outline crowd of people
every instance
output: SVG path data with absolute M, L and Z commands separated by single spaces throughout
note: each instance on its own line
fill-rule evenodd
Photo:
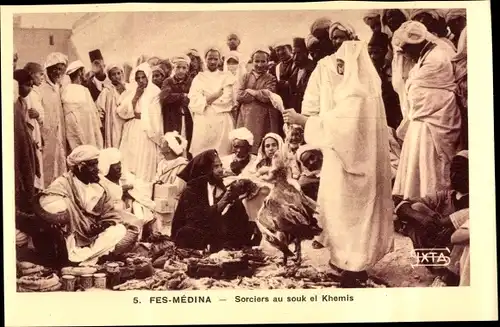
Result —
M 291 38 L 253 52 L 248 59 L 238 51 L 240 40 L 236 34 L 227 35 L 227 50 L 210 48 L 201 53 L 193 48 L 170 59 L 142 55 L 133 67 L 127 64 L 106 63 L 100 49 L 88 52 L 92 67 L 88 73 L 82 61 L 69 62 L 63 53 L 51 53 L 44 63 L 30 63 L 16 70 L 17 53 L 14 57 L 14 130 L 15 154 L 16 242 L 19 254 L 30 247 L 46 265 L 89 265 L 129 250 L 155 233 L 167 233 L 179 247 L 213 251 L 259 245 L 263 237 L 254 220 L 271 184 L 267 182 L 276 156 L 287 159 L 290 183 L 317 203 L 322 234 L 312 243 L 315 248 L 329 248 L 331 268 L 346 287 L 368 278 L 366 271 L 393 249 L 393 231 L 409 236 L 416 248 L 434 248 L 453 245 L 451 264 L 445 269 L 433 269 L 439 282 L 449 285 L 468 285 L 468 173 L 466 9 L 416 9 L 389 9 L 366 12 L 363 19 L 373 32 L 370 40 L 360 40 L 349 23 L 321 18 L 312 23 L 309 36 Z M 243 187 L 228 187 L 230 182 L 243 177 L 260 182 L 257 196 Z

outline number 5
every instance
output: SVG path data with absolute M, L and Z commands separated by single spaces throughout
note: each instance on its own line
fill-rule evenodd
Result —
M 133 303 L 135 304 L 139 303 L 138 297 L 134 297 L 133 299 Z

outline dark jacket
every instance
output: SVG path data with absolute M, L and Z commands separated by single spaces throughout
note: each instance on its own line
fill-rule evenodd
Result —
M 92 76 L 85 82 L 85 86 L 88 88 L 94 102 L 97 101 L 98 98 L 101 92 L 93 82 L 93 76 Z
M 306 63 L 304 68 L 305 72 L 300 78 L 300 80 L 296 80 L 298 79 L 299 67 L 295 66 L 289 81 L 290 93 L 289 108 L 293 108 L 299 113 L 301 113 L 302 102 L 309 79 L 315 67 L 314 61 L 308 59 L 307 63 Z
M 181 195 L 173 218 L 171 235 L 174 241 L 180 247 L 199 249 L 203 249 L 209 244 L 215 247 L 240 247 L 250 245 L 250 240 L 252 236 L 252 230 L 247 213 L 241 201 L 236 201 L 223 216 L 218 212 L 215 204 L 211 206 L 209 205 L 207 183 L 208 185 L 208 179 L 205 175 L 194 179 L 188 182 L 185 189 Z
M 40 169 L 36 154 L 36 147 L 32 137 L 31 131 L 26 120 L 26 105 L 22 100 L 18 99 L 14 104 L 14 145 L 15 185 L 15 201 L 16 209 L 28 213 L 32 213 L 32 202 L 36 192 L 34 184 L 35 175 L 40 177 Z
M 188 94 L 192 82 L 192 78 L 188 76 L 185 80 L 180 80 L 175 77 L 169 77 L 163 81 L 163 83 L 160 95 L 160 102 L 162 110 L 164 132 L 178 131 L 180 135 L 182 127 L 182 118 L 184 115 L 186 126 L 185 126 L 188 145 L 187 149 L 189 152 L 193 131 L 193 122 L 191 114 L 188 108 L 189 100 L 184 94 Z
M 387 123 L 391 128 L 396 129 L 398 128 L 403 118 L 398 95 L 395 91 L 392 84 L 389 70 L 387 66 L 384 66 L 382 69 L 378 68 L 379 75 L 381 79 L 382 96 L 384 104 L 386 115 Z

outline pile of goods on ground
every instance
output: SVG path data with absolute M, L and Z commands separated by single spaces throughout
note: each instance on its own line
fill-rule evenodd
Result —
M 228 288 L 235 289 L 299 289 L 334 287 L 339 287 L 332 274 L 327 271 L 321 271 L 309 265 L 284 267 L 279 263 L 283 260 L 279 257 L 268 256 L 258 247 L 235 251 L 222 251 L 210 254 L 199 251 L 176 248 L 168 237 L 162 236 L 149 243 L 141 243 L 133 252 L 102 264 L 90 267 L 66 267 L 57 272 L 26 262 L 18 263 L 18 290 L 24 292 L 67 291 L 102 290 L 106 289 L 119 291 L 130 290 L 199 290 Z
M 57 291 L 61 289 L 61 283 L 59 277 L 53 271 L 42 266 L 27 262 L 17 262 L 17 292 L 46 292 Z

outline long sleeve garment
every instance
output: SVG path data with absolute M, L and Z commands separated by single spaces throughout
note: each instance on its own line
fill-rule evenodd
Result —
M 279 135 L 283 133 L 282 115 L 278 110 L 273 107 L 269 97 L 269 92 L 276 93 L 276 78 L 269 73 L 259 74 L 253 71 L 244 75 L 241 82 L 237 97 L 237 101 L 241 104 L 237 122 L 237 128 L 245 127 L 251 131 L 254 137 L 252 149 L 252 153 L 256 154 L 263 138 L 268 133 L 275 133 Z M 257 91 L 255 96 L 248 94 L 245 89 L 251 89 Z
M 184 79 L 180 79 L 174 76 L 164 80 L 159 98 L 161 106 L 163 118 L 163 127 L 165 133 L 169 132 L 176 131 L 188 141 L 187 151 L 189 151 L 193 135 L 193 119 L 189 110 L 189 98 L 187 97 L 193 80 L 188 76 Z
M 190 151 L 194 156 L 206 150 L 213 149 L 217 150 L 220 156 L 228 155 L 231 151 L 231 144 L 229 138 L 229 134 L 234 128 L 234 124 L 231 113 L 233 107 L 232 84 L 232 79 L 228 72 L 217 71 L 213 72 L 207 71 L 199 73 L 194 79 L 189 92 L 189 108 L 193 116 L 193 136 Z M 211 104 L 207 103 L 207 97 L 219 91 L 223 88 L 223 94 Z
M 136 89 L 134 88 L 127 92 L 122 103 L 118 106 L 117 111 L 118 115 L 123 119 L 127 120 L 124 125 L 121 139 L 120 148 L 123 158 L 122 163 L 125 170 L 135 175 L 135 177 L 145 182 L 152 182 L 155 176 L 158 163 L 160 159 L 160 150 L 161 138 L 163 134 L 163 123 L 158 95 L 160 91 L 155 85 L 149 82 L 146 89 L 135 105 L 132 102 Z
M 120 94 L 114 85 L 106 85 L 97 99 L 96 104 L 98 110 L 104 113 L 104 147 L 106 148 L 110 147 L 119 148 L 122 135 L 123 127 L 125 122 L 117 113 L 117 108 L 123 98 L 124 93 Z
M 461 114 L 457 104 L 455 92 L 456 88 L 455 77 L 450 57 L 442 48 L 431 44 L 429 49 L 423 55 L 411 71 L 406 85 L 409 108 L 408 114 L 403 123 L 406 131 L 395 181 L 393 193 L 409 198 L 424 196 L 433 192 L 450 188 L 449 172 L 451 160 L 458 150 L 461 127 Z
M 223 246 L 225 245 L 237 247 L 248 245 L 252 236 L 252 232 L 246 211 L 241 201 L 237 201 L 222 213 L 218 212 L 216 207 L 217 199 L 222 197 L 224 190 L 220 190 L 218 194 L 209 194 L 209 185 L 205 176 L 187 182 L 186 188 L 180 197 L 178 205 L 173 218 L 172 227 L 172 237 L 178 246 L 199 249 L 203 249 L 209 244 L 216 246 Z
M 391 174 L 389 160 L 389 145 L 383 104 L 380 89 L 375 89 L 378 76 L 369 58 L 367 50 L 362 48 L 359 58 L 346 56 L 346 69 L 343 81 L 339 84 L 335 54 L 324 58 L 318 64 L 310 79 L 304 102 L 309 113 L 318 113 L 309 117 L 305 126 L 305 142 L 321 149 L 324 157 L 318 194 L 319 214 L 319 222 L 324 231 L 320 242 L 329 249 L 331 263 L 340 268 L 350 271 L 361 271 L 369 269 L 393 249 L 393 227 L 391 189 Z M 360 84 L 359 81 L 371 77 L 373 83 Z M 357 67 L 351 73 L 346 70 L 352 66 Z M 314 102 L 317 107 L 310 107 Z
M 66 161 L 67 149 L 65 122 L 59 84 L 53 84 L 47 76 L 40 87 L 41 100 L 44 111 L 44 123 L 41 129 L 42 137 L 44 141 L 43 155 L 44 185 L 48 185 L 58 177 L 67 171 Z
M 32 135 L 35 143 L 37 159 L 39 164 L 40 170 L 40 177 L 35 176 L 35 187 L 39 189 L 44 189 L 43 162 L 43 156 L 42 152 L 43 146 L 43 140 L 42 136 L 41 127 L 43 125 L 44 115 L 44 109 L 42 104 L 40 90 L 38 86 L 34 86 L 32 90 L 26 99 L 28 109 L 33 109 L 37 111 L 39 115 L 38 118 L 30 118 L 27 115 L 27 121 L 33 130 Z
M 61 96 L 66 127 L 66 136 L 70 151 L 81 145 L 92 145 L 100 149 L 103 149 L 103 139 L 100 130 L 100 123 L 98 110 L 87 88 L 78 84 L 69 84 L 62 89 Z
M 35 194 L 35 178 L 39 169 L 37 165 L 36 151 L 34 142 L 32 138 L 30 128 L 26 119 L 26 105 L 22 99 L 18 99 L 14 104 L 14 154 L 15 158 L 14 162 L 15 166 L 15 199 L 16 209 L 23 212 L 32 213 L 32 204 Z

